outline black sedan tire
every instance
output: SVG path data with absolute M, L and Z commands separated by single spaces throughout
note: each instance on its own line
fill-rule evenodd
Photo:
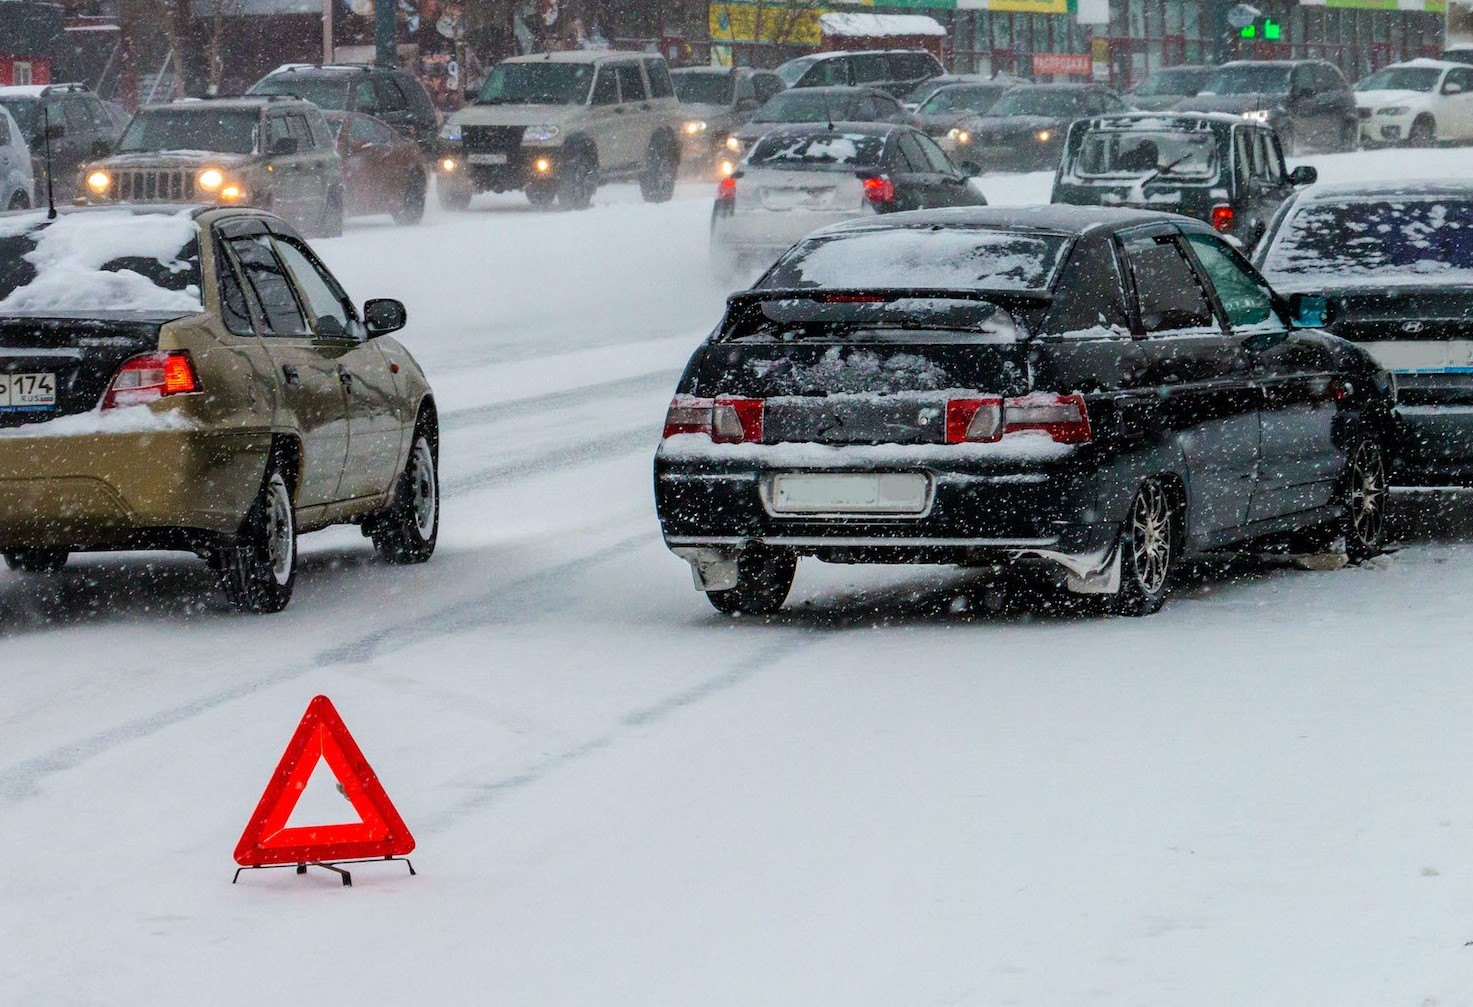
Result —
M 1175 565 L 1181 517 L 1164 483 L 1158 479 L 1151 479 L 1141 486 L 1131 503 L 1119 547 L 1121 551 L 1121 581 L 1119 593 L 1109 600 L 1109 610 L 1114 614 L 1137 617 L 1153 614 L 1161 608 L 1168 592 Z
M 4 560 L 8 568 L 15 571 L 27 573 L 54 573 L 59 571 L 65 566 L 70 552 L 64 548 L 23 548 L 4 551 Z
M 1351 454 L 1341 485 L 1341 497 L 1345 511 L 1342 523 L 1347 559 L 1358 564 L 1382 553 L 1386 524 L 1386 506 L 1389 499 L 1387 478 L 1383 454 L 1378 442 L 1368 439 L 1361 442 Z
M 724 614 L 771 615 L 781 608 L 792 586 L 796 572 L 797 558 L 791 551 L 753 546 L 743 550 L 738 557 L 738 579 L 736 587 L 728 590 L 707 592 L 707 597 L 713 607 Z
M 416 171 L 411 173 L 406 183 L 405 193 L 400 207 L 391 213 L 395 223 L 402 226 L 419 224 L 424 216 L 426 200 L 426 182 L 423 172 Z
M 642 199 L 647 202 L 665 202 L 670 200 L 673 196 L 678 170 L 678 155 L 669 143 L 657 139 L 651 146 L 647 154 L 644 168 L 639 179 Z

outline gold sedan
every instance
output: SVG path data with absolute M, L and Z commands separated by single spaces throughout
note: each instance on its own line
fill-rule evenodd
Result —
M 360 313 L 303 239 L 284 221 L 260 210 L 187 206 L 63 209 L 53 221 L 41 212 L 0 214 L 0 549 L 11 568 L 31 572 L 57 571 L 73 551 L 182 548 L 209 561 L 230 601 L 245 611 L 278 612 L 292 597 L 298 533 L 340 523 L 358 523 L 385 560 L 422 563 L 434 552 L 439 517 L 437 416 L 431 390 L 416 360 L 389 334 L 403 327 L 406 311 L 397 300 L 369 300 Z

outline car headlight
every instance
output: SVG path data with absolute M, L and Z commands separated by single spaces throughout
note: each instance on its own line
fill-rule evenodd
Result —
M 559 136 L 561 131 L 559 126 L 554 124 L 530 125 L 524 129 L 523 140 L 529 142 L 547 142 Z
M 110 189 L 112 179 L 106 171 L 98 170 L 89 173 L 86 179 L 86 184 L 89 190 L 97 195 L 103 195 Z
M 221 188 L 225 181 L 223 173 L 219 169 L 209 168 L 199 173 L 196 178 L 196 184 L 199 189 L 209 192 L 213 192 Z
M 1394 106 L 1379 109 L 1375 114 L 1386 116 L 1401 116 L 1409 114 L 1412 109 L 1408 106 Z
M 1243 119 L 1263 123 L 1267 123 L 1271 115 L 1271 110 L 1263 109 L 1246 111 L 1241 114 Z
M 239 186 L 235 184 L 226 184 L 220 190 L 220 199 L 230 202 L 241 201 L 244 197 L 244 190 Z
M 948 131 L 947 136 L 950 140 L 958 144 L 969 144 L 971 139 L 971 135 L 969 131 L 954 127 Z
M 699 120 L 692 120 L 684 123 L 683 128 L 686 135 L 691 136 L 697 136 L 707 131 L 708 125 L 705 121 Z
M 1037 141 L 1046 143 L 1052 138 L 1052 132 L 1048 130 L 1041 130 L 1035 134 Z
M 462 128 L 461 124 L 454 122 L 448 122 L 439 130 L 439 139 L 450 142 L 461 142 L 462 138 Z
M 738 154 L 742 152 L 743 146 L 741 139 L 735 136 L 729 136 L 726 141 L 725 146 L 731 151 Z

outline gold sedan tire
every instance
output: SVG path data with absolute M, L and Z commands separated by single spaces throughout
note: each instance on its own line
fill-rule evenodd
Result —
M 273 613 L 283 610 L 291 599 L 295 581 L 297 553 L 297 532 L 292 498 L 285 478 L 280 468 L 272 468 L 246 519 L 239 542 L 225 553 L 222 574 L 222 586 L 231 603 L 239 610 L 256 613 Z
M 369 524 L 368 531 L 378 554 L 389 562 L 397 564 L 423 563 L 433 555 L 437 540 L 440 502 L 435 439 L 432 428 L 422 423 L 416 434 L 409 458 L 397 484 L 389 507 Z

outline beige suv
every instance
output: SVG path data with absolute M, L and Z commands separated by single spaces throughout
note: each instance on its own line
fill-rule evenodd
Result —
M 638 179 L 644 200 L 661 203 L 671 197 L 679 164 L 681 112 L 664 58 L 646 53 L 578 51 L 541 54 L 512 58 L 493 68 L 473 104 L 454 114 L 442 129 L 438 187 L 441 202 L 447 209 L 464 209 L 475 192 L 524 190 L 535 205 L 543 206 L 558 201 L 571 208 L 587 207 L 599 183 Z

